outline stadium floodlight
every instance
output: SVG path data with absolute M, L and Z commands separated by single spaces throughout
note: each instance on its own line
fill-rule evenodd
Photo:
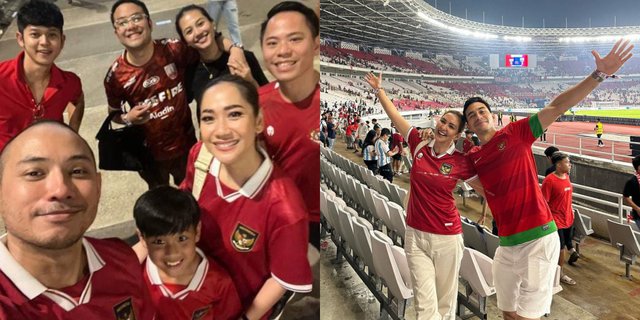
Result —
M 499 39 L 498 35 L 470 30 L 447 25 L 437 20 L 430 17 L 423 12 L 418 12 L 418 16 L 430 24 L 440 28 L 446 29 L 454 33 L 467 36 L 471 36 L 475 38 L 484 39 Z
M 504 40 L 520 42 L 528 42 L 532 41 L 532 39 L 531 37 L 523 36 L 506 36 L 506 35 L 502 37 Z
M 640 35 L 636 34 L 630 34 L 628 35 L 606 35 L 590 37 L 562 37 L 558 39 L 559 42 L 574 43 L 599 42 L 614 42 L 620 39 L 632 40 L 636 41 L 640 39 Z

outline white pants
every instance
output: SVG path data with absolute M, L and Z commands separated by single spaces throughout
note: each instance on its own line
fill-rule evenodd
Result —
M 405 250 L 413 283 L 414 299 L 417 319 L 436 320 L 445 319 L 443 320 L 455 319 L 455 315 L 458 290 L 458 276 L 464 248 L 462 235 L 441 235 L 424 232 L 408 227 L 405 234 Z

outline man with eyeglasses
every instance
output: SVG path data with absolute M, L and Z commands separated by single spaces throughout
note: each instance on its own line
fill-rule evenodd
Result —
M 84 109 L 84 98 L 80 79 L 76 74 L 59 69 L 54 62 L 64 46 L 65 38 L 63 31 L 64 20 L 59 8 L 52 3 L 38 0 L 32 0 L 23 5 L 19 10 L 17 14 L 18 31 L 16 37 L 19 46 L 23 49 L 15 59 L 0 62 L 0 100 L 2 104 L 0 111 L 0 151 L 8 141 L 33 122 L 40 119 L 49 119 L 63 122 L 63 114 L 66 110 L 70 127 L 78 131 L 82 120 Z
M 144 163 L 143 168 L 139 173 L 150 188 L 161 185 L 167 185 L 171 175 L 175 184 L 179 185 L 185 176 L 186 164 L 189 150 L 196 140 L 194 128 L 184 86 L 184 79 L 186 67 L 199 61 L 198 53 L 179 40 L 173 39 L 152 40 L 152 24 L 147 7 L 141 0 L 119 0 L 114 3 L 111 10 L 111 18 L 116 36 L 125 49 L 112 65 L 107 73 L 104 82 L 110 112 L 118 112 L 122 114 L 114 117 L 114 121 L 128 126 L 139 125 L 143 127 L 146 138 L 146 144 L 154 158 L 151 162 Z M 232 58 L 245 62 L 242 48 L 235 49 L 231 42 L 220 37 L 222 48 L 227 48 Z

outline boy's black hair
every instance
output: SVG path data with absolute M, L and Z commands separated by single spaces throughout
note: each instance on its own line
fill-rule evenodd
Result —
M 547 147 L 544 151 L 545 156 L 549 158 L 551 158 L 553 154 L 554 153 L 560 150 L 558 148 L 554 146 L 549 146 L 551 147 Z
M 319 18 L 313 10 L 305 5 L 299 2 L 293 1 L 284 1 L 274 6 L 267 14 L 267 18 L 261 25 L 260 40 L 262 44 L 262 42 L 267 25 L 271 18 L 279 13 L 284 12 L 289 12 L 291 11 L 300 13 L 304 16 L 308 26 L 311 31 L 313 37 L 315 38 L 319 36 L 319 29 L 320 25 Z
M 63 32 L 64 18 L 59 8 L 51 2 L 39 0 L 31 0 L 20 7 L 17 13 L 17 22 L 18 30 L 21 34 L 28 25 L 37 26 L 51 27 L 59 29 L 61 33 Z
M 381 137 L 385 135 L 391 136 L 391 132 L 390 129 L 386 128 L 383 128 L 380 135 Z
M 638 171 L 638 167 L 640 167 L 640 156 L 637 156 L 632 159 L 632 164 L 635 170 Z
M 213 20 L 209 14 L 203 7 L 193 4 L 184 7 L 180 9 L 175 18 L 175 25 L 176 31 L 180 38 L 183 42 L 186 42 L 179 24 L 180 19 L 183 17 L 185 13 L 189 11 L 196 10 L 200 12 L 209 22 L 213 23 Z
M 551 157 L 552 164 L 554 164 L 554 165 L 566 158 L 569 158 L 569 155 L 565 153 L 558 151 L 557 151 L 553 153 Z
M 200 220 L 200 210 L 197 202 L 190 193 L 175 188 L 170 186 L 160 186 L 147 191 L 138 198 L 134 206 L 134 218 L 136 225 L 143 237 L 164 236 L 184 232 L 188 230 L 192 227 L 196 227 Z
M 110 14 L 110 18 L 112 25 L 115 23 L 114 13 L 120 5 L 127 3 L 131 3 L 136 5 L 140 7 L 143 11 L 143 12 L 149 19 L 150 15 L 149 10 L 144 2 L 137 0 L 117 0 L 112 6 Z

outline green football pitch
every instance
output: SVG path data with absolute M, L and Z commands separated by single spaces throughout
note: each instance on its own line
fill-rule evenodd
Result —
M 576 111 L 575 115 L 586 115 L 590 116 L 609 117 L 633 118 L 640 119 L 640 109 L 623 109 L 619 110 L 584 110 Z M 571 112 L 567 112 L 566 115 L 571 115 Z

